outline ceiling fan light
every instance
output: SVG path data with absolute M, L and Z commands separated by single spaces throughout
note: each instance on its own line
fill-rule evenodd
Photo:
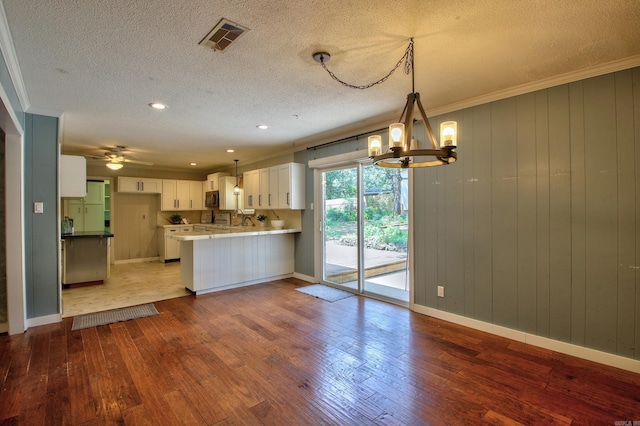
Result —
M 123 164 L 115 162 L 110 162 L 105 165 L 108 167 L 108 168 L 115 171 L 121 169 L 123 166 Z

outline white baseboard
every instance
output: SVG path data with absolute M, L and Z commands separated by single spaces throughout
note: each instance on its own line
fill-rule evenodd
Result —
M 158 261 L 160 260 L 160 257 L 153 257 L 149 258 L 142 258 L 132 259 L 118 260 L 114 261 L 114 264 L 121 264 L 136 263 L 140 263 Z
M 280 275 L 262 278 L 254 280 L 243 282 L 231 284 L 214 288 L 206 289 L 195 292 L 197 296 L 228 290 L 243 287 L 260 284 L 293 277 L 293 274 L 283 274 L 285 275 Z
M 303 274 L 298 273 L 294 272 L 293 277 L 298 279 L 312 283 L 316 283 L 318 282 L 314 277 Z
M 62 318 L 62 314 L 54 314 L 50 315 L 32 318 L 27 319 L 27 328 L 57 323 L 61 322 Z
M 547 338 L 516 330 L 481 321 L 435 309 L 419 305 L 414 305 L 415 312 L 478 330 L 535 346 L 561 353 L 610 366 L 630 371 L 636 373 L 640 373 L 640 361 L 625 357 Z

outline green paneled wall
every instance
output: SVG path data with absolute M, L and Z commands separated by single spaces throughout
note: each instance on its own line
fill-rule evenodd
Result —
M 459 161 L 451 166 L 416 171 L 414 185 L 415 219 L 415 303 L 542 336 L 640 360 L 640 69 L 636 68 L 478 106 L 435 118 L 434 127 L 446 119 L 457 120 L 460 133 Z M 437 285 L 445 285 L 446 298 L 437 298 Z
M 26 114 L 24 144 L 24 213 L 25 235 L 25 287 L 27 318 L 40 317 L 59 313 L 58 252 L 57 190 L 58 172 L 57 168 L 58 156 L 58 118 Z M 44 202 L 44 214 L 34 214 L 34 202 Z

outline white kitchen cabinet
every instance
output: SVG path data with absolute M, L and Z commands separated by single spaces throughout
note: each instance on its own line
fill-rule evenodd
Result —
M 60 155 L 60 170 L 59 174 L 60 184 L 60 197 L 84 197 L 86 194 L 86 159 L 81 156 Z
M 248 208 L 260 208 L 259 202 L 260 186 L 260 170 L 253 170 L 243 173 L 244 198 L 244 205 Z
M 219 178 L 225 176 L 229 176 L 229 173 L 228 173 L 216 172 L 218 173 L 214 173 L 207 175 L 207 180 L 205 183 L 206 188 L 205 191 L 215 191 L 219 190 Z
M 287 163 L 277 167 L 278 171 L 277 184 L 277 207 L 272 208 L 297 210 L 305 209 L 305 165 L 297 163 Z
M 203 210 L 204 208 L 203 184 L 203 182 L 199 181 L 189 181 L 189 210 Z
M 271 179 L 271 168 L 264 168 L 260 170 L 260 174 L 259 185 L 260 189 L 258 201 L 258 208 L 269 209 L 274 208 L 273 205 L 274 198 L 272 198 Z
M 164 179 L 162 186 L 162 211 L 174 211 L 203 210 L 203 205 L 202 182 L 198 181 L 172 180 Z
M 160 258 L 163 262 L 170 260 L 180 260 L 180 242 L 166 237 L 168 235 L 173 234 L 188 233 L 192 232 L 192 226 L 185 226 L 180 225 L 167 227 L 158 232 L 158 243 Z
M 244 202 L 243 191 L 241 188 L 239 195 L 234 194 L 234 190 L 236 183 L 236 178 L 229 176 L 220 177 L 219 184 L 219 210 L 229 210 L 244 209 Z
M 245 191 L 248 191 L 244 198 L 246 207 L 261 209 L 286 209 L 297 210 L 305 208 L 305 165 L 296 163 L 287 163 L 282 165 L 245 172 L 244 175 Z
M 118 192 L 135 193 L 162 194 L 162 179 L 127 177 L 118 177 Z
M 176 203 L 177 205 L 177 181 L 173 180 L 168 180 L 164 179 L 162 187 L 161 208 L 164 211 L 173 210 L 177 210 Z

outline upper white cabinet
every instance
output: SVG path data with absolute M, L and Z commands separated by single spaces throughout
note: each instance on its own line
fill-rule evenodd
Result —
M 168 211 L 203 210 L 203 199 L 202 182 L 198 181 L 170 180 L 166 179 L 162 181 L 162 210 Z
M 271 168 L 264 168 L 260 169 L 259 188 L 258 207 L 267 209 L 276 208 L 275 203 L 275 187 L 272 189 Z M 277 167 L 276 169 L 275 169 L 277 174 Z M 277 178 L 275 182 L 277 183 Z
M 199 181 L 189 181 L 189 209 L 194 210 L 203 210 L 204 208 L 203 186 L 203 182 Z
M 244 202 L 243 191 L 242 188 L 239 195 L 234 194 L 234 190 L 236 183 L 236 178 L 229 176 L 224 176 L 219 179 L 219 210 L 229 210 L 244 209 Z
M 138 193 L 161 194 L 162 192 L 162 179 L 127 177 L 118 177 L 118 192 Z
M 219 173 L 215 173 L 207 175 L 207 180 L 205 183 L 205 192 L 210 191 L 215 191 L 219 190 L 219 178 L 225 176 L 229 176 L 229 174 L 228 173 L 224 173 L 218 172 Z
M 244 200 L 247 208 L 262 209 L 289 209 L 296 210 L 305 208 L 305 165 L 296 163 L 288 163 L 282 165 L 245 172 L 244 177 L 245 195 Z
M 278 173 L 277 204 L 279 209 L 287 209 L 298 210 L 305 209 L 305 165 L 297 163 L 290 163 L 278 166 Z
M 259 204 L 260 184 L 260 170 L 251 170 L 243 173 L 244 199 L 244 205 L 248 208 L 261 208 Z
M 60 170 L 59 174 L 60 184 L 60 197 L 85 197 L 87 189 L 86 172 L 86 159 L 81 156 L 60 155 Z

